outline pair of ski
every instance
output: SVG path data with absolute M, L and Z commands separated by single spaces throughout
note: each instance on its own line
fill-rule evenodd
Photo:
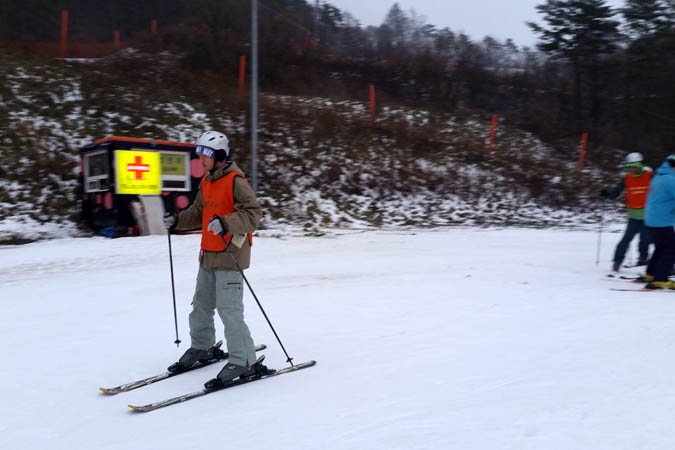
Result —
M 140 406 L 128 404 L 132 410 L 139 412 L 147 412 L 195 398 L 242 384 L 299 370 L 315 365 L 316 361 L 312 360 L 299 364 L 289 366 L 279 370 L 268 369 L 261 365 L 264 359 L 264 354 L 256 361 L 254 373 L 246 377 L 241 377 L 225 383 L 219 382 L 215 379 L 210 381 L 207 388 L 161 401 Z M 223 341 L 219 341 L 213 348 L 214 358 L 198 363 L 187 369 L 174 372 L 167 371 L 161 374 L 111 388 L 98 388 L 102 392 L 109 395 L 114 395 L 136 389 L 145 386 L 194 370 L 228 359 L 229 354 L 220 350 Z M 266 349 L 266 345 L 257 345 L 256 352 Z
M 667 289 L 659 289 L 637 288 L 609 288 L 613 291 L 632 292 L 675 292 L 675 290 Z M 623 276 L 615 277 L 608 275 L 610 281 L 615 281 L 628 282 L 636 284 L 646 284 L 647 282 L 640 279 L 642 277 L 631 277 Z
M 631 289 L 627 288 L 611 288 L 609 289 L 613 291 L 632 292 L 666 292 L 675 293 L 675 290 L 671 289 L 660 288 L 656 289 L 644 288 L 635 288 Z
M 630 275 L 632 276 L 621 275 L 614 273 L 610 273 L 606 275 L 610 280 L 611 281 L 615 280 L 634 281 L 638 280 L 641 277 L 638 275 Z

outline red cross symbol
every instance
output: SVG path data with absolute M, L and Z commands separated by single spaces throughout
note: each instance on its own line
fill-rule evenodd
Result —
M 135 160 L 134 163 L 127 164 L 127 170 L 130 172 L 135 172 L 135 179 L 140 180 L 142 179 L 142 174 L 145 172 L 149 172 L 150 168 L 148 164 L 142 164 L 142 156 L 135 156 Z

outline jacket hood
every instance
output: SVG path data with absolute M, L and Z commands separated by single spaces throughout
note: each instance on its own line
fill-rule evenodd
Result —
M 668 162 L 665 162 L 658 168 L 656 173 L 659 175 L 668 175 L 675 176 L 675 172 Z

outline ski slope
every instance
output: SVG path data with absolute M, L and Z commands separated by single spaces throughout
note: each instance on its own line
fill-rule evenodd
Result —
M 590 231 L 499 229 L 448 229 L 410 232 L 372 231 L 317 238 L 288 235 L 286 239 L 256 238 L 252 266 L 246 273 L 289 353 L 299 362 L 315 358 L 319 363 L 311 369 L 252 383 L 144 414 L 133 413 L 126 404 L 144 404 L 195 390 L 220 370 L 220 363 L 117 396 L 103 396 L 97 387 L 110 387 L 162 372 L 189 347 L 188 316 L 197 271 L 198 235 L 172 237 L 181 347 L 176 349 L 166 237 L 62 239 L 0 248 L 0 362 L 0 449 L 181 449 L 462 449 L 562 449 L 625 450 L 674 448 L 675 406 L 675 292 L 615 292 L 609 288 L 636 286 L 607 281 L 605 274 L 620 234 L 604 233 L 601 266 L 595 266 L 596 232 Z M 285 358 L 248 291 L 245 314 L 256 343 L 265 343 L 268 367 L 283 367 Z M 218 338 L 222 338 L 222 326 L 217 319 Z

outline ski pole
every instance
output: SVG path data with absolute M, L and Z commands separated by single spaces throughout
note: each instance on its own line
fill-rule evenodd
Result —
M 242 276 L 251 293 L 254 298 L 267 322 L 269 325 L 287 358 L 287 363 L 288 361 L 293 368 L 295 366 L 292 362 L 293 358 L 289 356 L 285 348 L 273 326 L 261 304 L 252 288 L 236 258 L 233 252 L 228 251 L 230 244 L 228 244 L 223 235 L 219 234 L 225 246 L 224 252 L 229 254 L 235 266 Z M 230 243 L 233 241 L 231 239 Z
M 168 240 L 169 256 L 170 264 L 171 282 L 173 301 L 174 318 L 175 324 L 176 339 L 174 342 L 178 347 L 181 342 L 178 335 L 177 315 L 176 302 L 174 280 L 174 276 L 172 258 L 171 234 L 171 230 L 167 230 Z
M 597 248 L 596 255 L 596 266 L 599 265 L 600 258 L 601 240 L 604 224 L 604 212 L 601 212 L 600 219 L 599 229 L 598 234 Z

